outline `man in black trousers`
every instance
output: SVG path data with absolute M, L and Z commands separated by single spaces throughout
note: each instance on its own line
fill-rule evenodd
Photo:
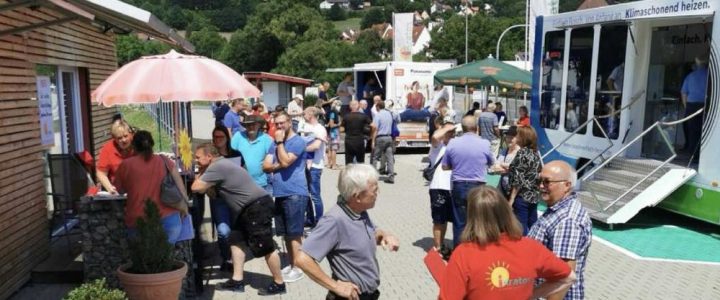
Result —
M 365 114 L 359 111 L 359 102 L 353 99 L 349 104 L 351 112 L 344 116 L 341 123 L 341 127 L 344 128 L 345 136 L 345 164 L 348 165 L 354 163 L 364 163 L 365 149 L 366 138 L 371 135 L 373 129 L 371 119 Z

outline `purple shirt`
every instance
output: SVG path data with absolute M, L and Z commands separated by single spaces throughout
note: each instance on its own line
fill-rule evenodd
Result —
M 494 158 L 490 148 L 490 142 L 473 133 L 465 133 L 461 136 L 450 140 L 447 146 L 445 154 L 442 161 L 443 166 L 452 168 L 451 181 L 466 181 L 485 182 L 485 176 L 487 172 L 487 168 L 494 163 Z

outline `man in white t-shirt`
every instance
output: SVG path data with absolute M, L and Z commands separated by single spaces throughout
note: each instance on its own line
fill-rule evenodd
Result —
M 318 122 L 320 114 L 324 112 L 316 107 L 312 106 L 305 109 L 304 114 L 305 124 L 304 129 L 306 140 L 309 140 L 306 147 L 308 166 L 308 186 L 312 202 L 309 204 L 306 213 L 306 224 L 311 227 L 315 226 L 320 218 L 323 214 L 323 204 L 321 196 L 321 177 L 324 165 L 324 159 L 327 142 L 327 129 Z
M 444 156 L 447 144 L 454 137 L 455 131 L 455 125 L 452 116 L 448 116 L 442 119 L 438 118 L 435 123 L 436 129 L 431 138 L 431 147 L 429 155 L 431 166 L 435 167 L 435 171 L 432 180 L 429 185 L 429 190 L 431 206 L 431 213 L 433 224 L 433 245 L 437 251 L 441 253 L 446 260 L 449 259 L 450 251 L 443 243 L 447 227 L 447 223 L 452 221 L 453 215 L 452 210 L 451 179 L 452 170 L 443 170 L 443 168 L 438 166 Z
M 301 94 L 296 94 L 288 104 L 288 108 L 287 113 L 291 117 L 292 121 L 293 130 L 296 132 L 301 132 L 297 130 L 300 123 L 303 119 L 303 103 L 304 99 Z

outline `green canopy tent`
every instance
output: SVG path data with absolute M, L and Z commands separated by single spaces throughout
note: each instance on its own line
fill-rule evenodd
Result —
M 466 85 L 471 86 L 496 86 L 519 90 L 530 90 L 532 81 L 531 73 L 493 58 L 487 58 L 480 61 L 476 61 L 439 72 L 434 76 L 435 81 L 444 85 L 449 85 L 462 86 Z

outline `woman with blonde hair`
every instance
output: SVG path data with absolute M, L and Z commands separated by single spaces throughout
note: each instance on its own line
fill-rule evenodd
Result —
M 512 142 L 519 148 L 509 166 L 510 203 L 516 216 L 523 227 L 523 234 L 527 234 L 530 229 L 537 219 L 537 204 L 540 198 L 540 193 L 537 183 L 537 179 L 542 168 L 541 158 L 537 149 L 537 136 L 534 129 L 528 126 L 519 126 Z
M 112 194 L 117 194 L 117 189 L 112 183 L 115 177 L 115 174 L 123 160 L 134 155 L 132 144 L 134 131 L 130 125 L 122 119 L 118 119 L 113 122 L 110 129 L 111 136 L 111 140 L 104 144 L 99 154 L 96 169 L 96 176 L 103 189 Z
M 461 237 L 461 243 L 453 252 L 440 285 L 440 299 L 534 299 L 565 291 L 575 281 L 575 276 L 568 264 L 559 258 L 537 241 L 522 236 L 522 228 L 514 216 L 505 198 L 494 187 L 480 186 L 470 191 L 467 198 L 467 223 Z M 539 278 L 545 279 L 543 283 L 536 287 L 534 281 Z

